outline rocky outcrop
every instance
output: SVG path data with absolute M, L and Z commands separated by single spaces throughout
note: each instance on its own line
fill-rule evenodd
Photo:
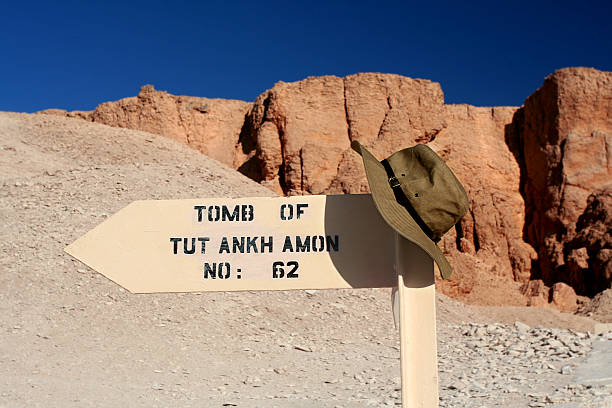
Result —
M 530 280 L 521 286 L 521 292 L 527 299 L 527 306 L 536 306 L 543 307 L 548 306 L 549 302 L 550 294 L 550 288 L 547 287 L 542 280 Z
M 246 114 L 252 104 L 243 101 L 172 95 L 163 91 L 156 91 L 153 86 L 147 85 L 142 87 L 138 96 L 126 98 L 113 102 L 107 102 L 100 105 L 92 112 L 79 111 L 69 112 L 54 109 L 41 112 L 44 113 L 79 118 L 116 127 L 135 129 L 166 136 L 179 141 L 231 167 L 239 167 L 247 158 L 236 147 Z
M 248 117 L 241 143 L 243 150 L 250 152 L 252 157 L 240 171 L 282 194 L 358 193 L 369 191 L 360 159 L 350 148 L 350 140 L 358 140 L 382 158 L 403 147 L 419 142 L 429 142 L 444 127 L 443 112 L 443 94 L 438 83 L 386 74 L 358 74 L 342 78 L 330 76 L 308 78 L 294 83 L 279 82 L 270 90 L 258 97 Z
M 550 299 L 552 304 L 561 311 L 572 312 L 576 311 L 578 304 L 578 298 L 573 288 L 570 286 L 562 282 L 556 282 L 552 287 L 550 293 Z
M 591 317 L 601 322 L 612 323 L 612 287 L 596 295 L 593 299 L 585 301 L 579 308 L 578 313 Z
M 510 123 L 517 108 L 509 107 L 483 108 L 466 105 L 446 105 L 444 109 L 445 127 L 430 145 L 440 154 L 462 182 L 471 201 L 468 213 L 455 228 L 445 235 L 442 244 L 454 264 L 463 266 L 456 269 L 455 278 L 449 282 L 438 282 L 446 293 L 456 296 L 468 292 L 460 296 L 482 298 L 484 294 L 470 293 L 475 290 L 485 290 L 486 277 L 500 280 L 523 282 L 529 279 L 535 252 L 522 238 L 522 228 L 525 216 L 523 200 L 519 192 L 520 169 L 505 142 L 505 126 Z
M 335 77 L 314 77 L 295 83 L 278 82 L 274 87 L 257 98 L 247 120 L 246 132 L 241 136 L 241 146 L 252 155 L 251 162 L 241 169 L 244 173 L 281 194 L 326 191 L 337 174 L 337 168 L 343 154 L 350 146 L 345 110 L 343 79 Z
M 526 100 L 525 105 L 516 113 L 512 125 L 508 127 L 508 143 L 514 152 L 521 170 L 521 192 L 525 199 L 526 217 L 524 228 L 524 239 L 536 249 L 538 255 L 532 277 L 541 277 L 548 286 L 560 281 L 568 283 L 577 290 L 579 294 L 590 295 L 610 287 L 609 260 L 609 245 L 593 237 L 588 231 L 599 230 L 601 226 L 589 226 L 589 215 L 594 209 L 585 212 L 588 204 L 597 202 L 599 214 L 609 213 L 606 195 L 589 199 L 592 193 L 612 190 L 612 73 L 583 68 L 571 68 L 557 71 L 546 79 L 543 86 Z
M 612 139 L 612 74 L 591 69 L 574 68 L 558 71 L 546 79 L 542 87 L 529 97 L 522 108 L 506 107 L 485 108 L 466 105 L 445 105 L 442 91 L 438 83 L 388 74 L 358 74 L 341 78 L 333 76 L 313 77 L 294 83 L 280 82 L 257 98 L 254 103 L 170 95 L 145 85 L 138 96 L 102 104 L 91 112 L 45 111 L 111 125 L 143 130 L 177 139 L 236 169 L 278 193 L 287 195 L 353 193 L 369 192 L 360 157 L 349 148 L 351 140 L 358 140 L 380 158 L 416 143 L 427 143 L 444 158 L 465 186 L 471 203 L 467 216 L 443 238 L 441 245 L 456 270 L 452 280 L 438 282 L 441 292 L 480 304 L 514 304 L 551 305 L 569 311 L 575 303 L 569 285 L 580 295 L 591 295 L 610 286 L 612 271 L 610 234 Z
M 566 312 L 574 312 L 578 309 L 579 298 L 572 287 L 562 282 L 557 282 L 550 289 L 541 279 L 531 280 L 521 286 L 521 293 L 527 298 L 527 306 L 547 307 L 551 306 Z
M 83 119 L 91 122 L 91 115 L 93 111 L 68 111 L 61 109 L 46 109 L 37 113 L 43 114 L 60 116 L 74 118 Z
M 471 203 L 469 214 L 456 229 L 447 234 L 441 244 L 456 265 L 454 279 L 439 282 L 442 291 L 451 295 L 477 299 L 490 298 L 490 303 L 499 303 L 500 299 L 483 292 L 491 290 L 489 276 L 504 282 L 528 280 L 535 253 L 521 238 L 524 219 L 524 203 L 519 191 L 520 170 L 505 142 L 505 129 L 517 108 L 478 108 L 466 105 L 445 105 L 440 85 L 429 81 L 384 74 L 357 74 L 345 78 L 331 77 L 317 77 L 294 83 L 279 83 L 255 101 L 241 137 L 241 144 L 251 158 L 240 171 L 281 194 L 312 194 L 363 193 L 369 191 L 361 159 L 350 147 L 351 140 L 358 140 L 381 159 L 398 150 L 416 143 L 427 143 L 443 157 L 466 187 Z M 504 302 L 522 304 L 524 299 L 511 299 L 510 291 L 502 296 Z
M 612 190 L 603 190 L 590 195 L 587 199 L 587 205 L 583 213 L 577 220 L 574 238 L 565 245 L 565 253 L 567 253 L 567 270 L 564 278 L 573 284 L 580 292 L 590 294 L 598 292 L 600 288 L 610 288 L 612 281 Z

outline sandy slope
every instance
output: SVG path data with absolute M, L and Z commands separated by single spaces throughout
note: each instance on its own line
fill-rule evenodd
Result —
M 69 243 L 133 200 L 223 196 L 272 195 L 269 191 L 228 168 L 172 140 L 142 132 L 108 127 L 73 119 L 41 115 L 0 113 L 0 224 L 2 228 L 0 248 L 0 406 L 82 407 L 87 406 L 220 406 L 231 403 L 242 407 L 261 406 L 303 407 L 364 406 L 356 402 L 344 404 L 349 398 L 391 395 L 396 392 L 399 370 L 397 334 L 392 323 L 388 290 L 236 293 L 132 295 L 62 252 Z M 524 320 L 527 324 L 592 329 L 591 319 L 541 309 L 469 307 L 440 295 L 438 305 L 441 337 L 450 323 Z M 375 383 L 350 382 L 348 378 L 378 378 Z

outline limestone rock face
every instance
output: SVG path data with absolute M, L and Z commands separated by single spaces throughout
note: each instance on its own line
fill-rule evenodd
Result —
M 456 270 L 450 281 L 438 281 L 438 288 L 446 294 L 479 304 L 549 305 L 568 310 L 573 301 L 564 283 L 581 295 L 592 295 L 610 287 L 612 280 L 612 198 L 612 73 L 573 67 L 555 72 L 521 107 L 476 107 L 465 105 L 445 105 L 440 85 L 431 81 L 377 73 L 357 74 L 341 78 L 333 76 L 313 77 L 293 83 L 280 82 L 257 98 L 254 103 L 171 95 L 145 85 L 137 96 L 99 105 L 93 112 L 49 110 L 42 113 L 70 116 L 109 125 L 142 130 L 174 138 L 234 168 L 282 195 L 365 193 L 369 190 L 360 156 L 349 147 L 352 140 L 358 140 L 382 160 L 397 150 L 424 142 L 437 151 L 465 186 L 471 203 L 467 216 L 439 243 Z
M 601 271 L 601 265 L 608 265 L 609 254 L 605 251 L 595 250 L 585 242 L 586 253 L 574 240 L 581 230 L 590 229 L 583 221 L 579 228 L 577 223 L 587 207 L 589 196 L 594 193 L 612 189 L 612 73 L 583 68 L 568 68 L 556 72 L 547 78 L 542 87 L 527 99 L 524 106 L 516 114 L 508 133 L 508 142 L 515 154 L 521 170 L 521 189 L 527 209 L 524 232 L 526 241 L 534 247 L 538 253 L 537 270 L 533 272 L 535 277 L 539 276 L 549 285 L 561 281 L 569 283 L 581 294 L 592 295 L 609 287 L 611 282 Z M 587 275 L 592 273 L 591 268 L 599 268 L 598 277 L 591 286 Z M 606 207 L 604 198 L 600 205 Z
M 486 281 L 485 276 L 506 282 L 510 280 L 523 282 L 529 279 L 535 251 L 521 239 L 524 220 L 524 203 L 519 191 L 520 170 L 505 142 L 505 127 L 511 120 L 517 108 L 509 107 L 483 108 L 466 105 L 446 105 L 444 111 L 445 126 L 431 145 L 453 170 L 464 186 L 470 200 L 470 207 L 468 213 L 455 228 L 445 235 L 442 244 L 454 264 L 473 265 L 469 267 L 456 268 L 455 275 L 449 282 L 437 282 L 444 292 L 455 296 L 454 289 L 460 293 L 483 289 L 485 285 L 479 285 L 477 281 Z M 475 278 L 476 283 L 468 283 Z M 472 293 L 463 295 L 469 298 Z
M 455 277 L 448 282 L 439 281 L 441 290 L 450 295 L 477 299 L 481 302 L 495 304 L 501 302 L 523 304 L 525 299 L 512 299 L 511 291 L 502 291 L 501 286 L 528 279 L 535 252 L 521 238 L 524 219 L 524 203 L 519 191 L 520 170 L 505 140 L 505 130 L 517 107 L 479 108 L 466 105 L 445 105 L 439 83 L 385 74 L 356 74 L 345 78 L 329 77 L 310 78 L 296 83 L 279 83 L 258 98 L 248 116 L 241 142 L 250 159 L 240 171 L 282 194 L 310 194 L 363 193 L 369 191 L 361 159 L 350 147 L 351 140 L 358 140 L 381 159 L 400 149 L 419 143 L 427 143 L 443 157 L 465 186 L 471 201 L 470 213 L 457 228 L 446 235 L 441 245 L 455 264 Z M 500 291 L 491 291 L 491 284 L 500 287 Z M 491 283 L 491 277 L 499 281 Z
M 116 127 L 135 129 L 165 136 L 179 141 L 231 167 L 236 167 L 246 160 L 243 154 L 236 147 L 246 114 L 251 104 L 243 101 L 172 95 L 163 91 L 156 91 L 153 86 L 147 85 L 142 87 L 138 96 L 100 104 L 94 111 L 88 112 L 77 111 L 67 112 L 60 110 L 48 110 L 43 113 L 79 118 Z
M 430 141 L 443 127 L 443 94 L 438 83 L 386 74 L 358 74 L 342 78 L 330 76 L 308 78 L 294 83 L 279 82 L 270 90 L 258 97 L 247 119 L 246 131 L 241 137 L 243 150 L 250 153 L 251 159 L 240 171 L 280 193 L 289 194 L 355 193 L 368 191 L 362 164 L 358 155 L 351 150 L 350 142 L 357 139 L 379 156 L 386 157 L 396 150 L 416 143 Z

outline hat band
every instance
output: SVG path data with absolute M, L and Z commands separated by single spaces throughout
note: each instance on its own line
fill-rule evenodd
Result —
M 404 207 L 422 230 L 434 243 L 438 243 L 441 239 L 435 236 L 432 230 L 427 225 L 409 201 L 401 187 L 401 185 L 387 159 L 384 159 L 381 163 L 385 169 L 388 177 L 389 184 L 393 191 L 397 202 Z

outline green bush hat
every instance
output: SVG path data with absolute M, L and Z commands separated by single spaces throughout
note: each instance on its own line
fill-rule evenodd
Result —
M 419 246 L 433 258 L 438 266 L 443 279 L 448 279 L 452 273 L 452 268 L 437 244 L 443 235 L 457 223 L 467 212 L 469 205 L 468 197 L 462 185 L 444 161 L 428 146 L 420 144 L 396 152 L 386 159 L 379 161 L 357 141 L 353 141 L 350 146 L 362 156 L 371 193 L 378 211 L 386 222 L 403 237 Z

